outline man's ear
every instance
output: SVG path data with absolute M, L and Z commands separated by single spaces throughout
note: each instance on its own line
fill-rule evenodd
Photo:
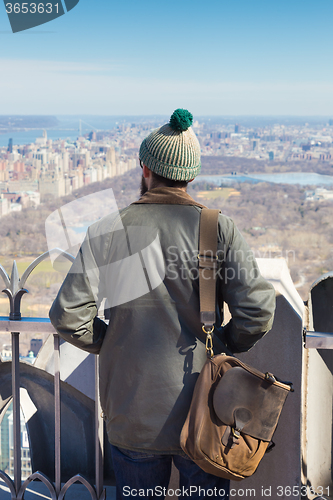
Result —
M 150 173 L 151 173 L 147 166 L 145 165 L 143 165 L 143 174 L 144 178 L 148 178 L 150 177 Z

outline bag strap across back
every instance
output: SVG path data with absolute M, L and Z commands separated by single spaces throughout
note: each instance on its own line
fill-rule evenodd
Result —
M 203 325 L 203 331 L 207 334 L 206 343 L 206 347 L 207 355 L 213 356 L 213 349 L 211 333 L 213 332 L 216 319 L 216 275 L 218 263 L 217 252 L 217 244 L 218 216 L 221 210 L 205 209 L 201 211 L 199 234 L 199 287 L 200 309 L 200 319 Z

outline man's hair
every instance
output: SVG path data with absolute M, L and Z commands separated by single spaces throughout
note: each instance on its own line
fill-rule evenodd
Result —
M 182 188 L 186 188 L 188 184 L 188 181 L 183 181 L 168 179 L 159 175 L 152 171 L 151 170 L 153 182 L 152 184 L 152 188 L 157 187 L 158 184 L 162 184 L 166 187 Z

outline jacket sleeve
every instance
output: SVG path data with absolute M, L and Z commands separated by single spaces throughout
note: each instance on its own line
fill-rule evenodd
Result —
M 98 307 L 98 291 L 94 284 L 98 278 L 97 274 L 99 270 L 90 243 L 89 236 L 87 235 L 71 268 L 65 279 L 51 308 L 49 314 L 51 322 L 59 334 L 62 338 L 75 346 L 91 353 L 98 354 L 100 350 L 106 331 L 107 327 L 106 323 L 97 317 Z
M 251 250 L 231 219 L 221 215 L 219 227 L 219 256 L 220 264 L 219 269 L 218 292 L 229 308 L 232 318 L 223 330 L 223 339 L 229 349 L 233 352 L 240 352 L 248 350 L 272 328 L 275 308 L 275 291 L 273 286 L 261 276 L 257 263 Z

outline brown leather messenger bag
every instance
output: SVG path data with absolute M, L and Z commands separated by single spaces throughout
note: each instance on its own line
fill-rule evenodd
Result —
M 206 345 L 207 359 L 197 380 L 189 412 L 181 433 L 181 446 L 184 452 L 205 471 L 220 477 L 235 480 L 241 480 L 252 475 L 269 447 L 288 393 L 293 390 L 292 384 L 280 382 L 269 372 L 263 373 L 233 357 L 223 354 L 213 355 L 213 346 L 212 335 L 216 318 L 216 290 L 218 210 L 202 209 L 200 223 L 199 270 L 200 315 L 206 337 Z

